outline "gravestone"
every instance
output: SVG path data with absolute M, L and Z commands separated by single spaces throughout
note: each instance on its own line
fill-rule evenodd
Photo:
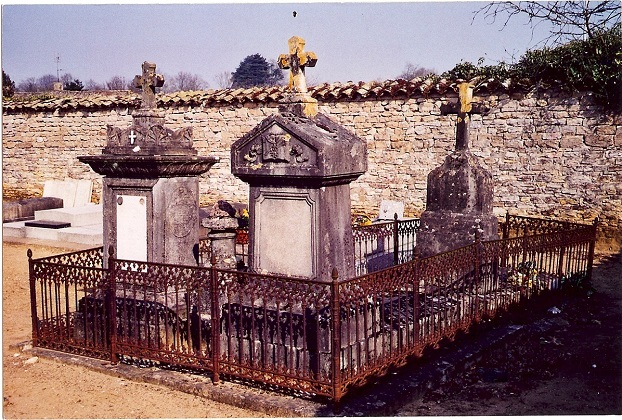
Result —
M 290 69 L 290 91 L 280 105 L 278 113 L 268 117 L 231 146 L 232 173 L 250 185 L 249 267 L 254 272 L 288 275 L 330 281 L 333 268 L 337 269 L 341 280 L 353 277 L 355 273 L 351 221 L 350 184 L 367 170 L 367 151 L 365 141 L 353 134 L 318 111 L 317 102 L 308 94 L 304 75 L 305 67 L 315 65 L 317 59 L 314 53 L 304 52 L 304 39 L 293 36 L 289 41 L 289 54 L 280 55 L 278 62 L 281 67 Z
M 94 171 L 103 176 L 104 260 L 106 264 L 110 245 L 116 250 L 115 258 L 152 262 L 191 265 L 197 265 L 194 253 L 199 241 L 198 176 L 209 170 L 219 159 L 212 157 L 200 157 L 192 146 L 192 129 L 188 127 L 174 131 L 164 126 L 164 113 L 157 111 L 155 89 L 163 85 L 165 79 L 155 72 L 155 63 L 143 62 L 141 75 L 135 77 L 134 85 L 142 90 L 141 108 L 132 113 L 133 124 L 127 128 L 107 126 L 107 143 L 100 156 L 79 156 L 80 161 L 89 165 Z
M 214 267 L 222 269 L 234 269 L 237 267 L 236 252 L 236 238 L 237 234 L 236 230 L 239 226 L 238 220 L 235 217 L 236 210 L 226 201 L 220 200 L 215 204 L 206 210 L 206 217 L 201 218 L 201 226 L 209 229 L 208 238 L 210 241 L 210 253 L 214 258 Z
M 417 248 L 422 258 L 468 245 L 474 242 L 476 230 L 479 230 L 481 240 L 498 239 L 498 221 L 493 212 L 493 182 L 491 174 L 480 165 L 478 158 L 469 151 L 468 144 L 470 113 L 484 113 L 486 110 L 472 102 L 472 86 L 463 82 L 459 87 L 459 103 L 442 107 L 441 112 L 445 114 L 454 113 L 458 115 L 456 129 L 456 150 L 447 156 L 443 164 L 429 173 L 428 178 L 426 209 L 421 216 L 420 229 L 417 235 Z
M 387 220 L 393 220 L 397 214 L 397 219 L 400 220 L 404 218 L 404 204 L 403 202 L 388 200 L 382 200 L 380 204 L 380 208 L 378 218 L 378 220 L 386 221 Z

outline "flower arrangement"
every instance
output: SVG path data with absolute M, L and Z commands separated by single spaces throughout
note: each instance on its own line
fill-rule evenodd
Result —
M 511 270 L 508 276 L 508 281 L 515 285 L 522 286 L 526 286 L 530 288 L 538 285 L 538 271 L 535 262 L 531 261 L 527 261 L 521 263 L 517 265 L 516 270 Z
M 359 213 L 361 214 L 355 214 L 354 216 L 353 223 L 352 221 L 353 226 L 367 226 L 372 224 L 372 222 L 370 218 L 365 214 L 363 213 Z

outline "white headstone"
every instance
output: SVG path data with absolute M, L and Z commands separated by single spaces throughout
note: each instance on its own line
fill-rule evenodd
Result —
M 382 200 L 380 206 L 380 212 L 377 220 L 393 220 L 396 213 L 399 220 L 404 218 L 404 203 L 402 202 L 387 200 Z

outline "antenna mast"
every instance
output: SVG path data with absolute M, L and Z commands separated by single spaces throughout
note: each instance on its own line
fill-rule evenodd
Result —
M 60 69 L 60 56 L 58 52 L 55 59 L 57 66 L 57 82 L 60 82 L 60 71 L 63 69 Z

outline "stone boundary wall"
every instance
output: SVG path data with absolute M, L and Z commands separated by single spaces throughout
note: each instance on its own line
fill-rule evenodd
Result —
M 606 231 L 622 231 L 622 116 L 608 116 L 594 103 L 589 92 L 572 95 L 554 91 L 535 93 L 489 93 L 476 91 L 474 99 L 490 107 L 490 113 L 484 116 L 473 115 L 471 127 L 471 149 L 491 172 L 495 181 L 495 208 L 499 215 L 508 210 L 517 214 L 552 217 L 591 222 L 597 215 Z M 425 209 L 427 174 L 442 162 L 455 145 L 455 115 L 441 116 L 440 104 L 457 101 L 457 95 L 451 91 L 442 94 L 422 95 L 383 99 L 341 99 L 333 101 L 320 101 L 320 110 L 367 141 L 369 157 L 369 171 L 351 185 L 353 209 L 375 216 L 383 199 L 404 201 L 407 215 L 418 215 Z M 107 124 L 123 127 L 131 125 L 132 103 L 105 109 L 3 110 L 3 186 L 5 190 L 41 191 L 45 180 L 70 178 L 95 180 L 95 200 L 101 192 L 101 178 L 78 161 L 76 156 L 98 154 L 105 145 Z M 214 155 L 221 161 L 200 179 L 200 188 L 203 204 L 219 199 L 247 202 L 248 187 L 230 174 L 230 145 L 278 108 L 276 102 L 258 103 L 248 103 L 165 106 L 167 124 L 172 130 L 191 125 L 194 131 L 194 145 L 201 155 Z

